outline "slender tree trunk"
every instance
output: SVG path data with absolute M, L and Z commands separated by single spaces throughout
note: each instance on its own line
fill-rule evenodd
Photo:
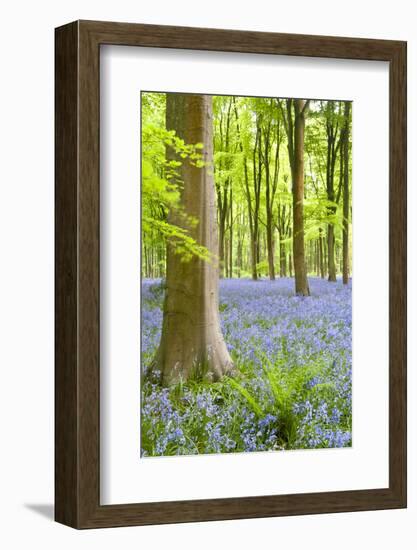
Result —
M 266 184 L 266 225 L 267 247 L 268 267 L 270 280 L 275 280 L 274 253 L 273 230 L 273 225 L 272 208 L 270 202 L 270 186 L 268 182 L 269 178 L 267 175 Z
M 219 275 L 221 278 L 224 276 L 225 262 L 225 243 L 226 223 L 226 219 L 228 207 L 227 192 L 223 190 L 224 197 L 222 197 L 222 190 L 218 190 L 217 194 L 218 198 L 217 203 L 218 207 L 219 221 Z
M 293 175 L 293 254 L 295 278 L 295 289 L 296 295 L 309 296 L 310 294 L 307 277 L 305 257 L 304 238 L 304 215 L 303 211 L 304 191 L 304 138 L 305 120 L 304 109 L 306 101 L 298 99 L 294 101 L 295 110 L 294 133 L 294 152 Z
M 287 276 L 286 263 L 286 248 L 280 237 L 280 241 L 279 245 L 280 251 L 280 277 L 285 277 Z
M 321 278 L 325 278 L 325 270 L 324 266 L 325 266 L 324 258 L 323 239 L 322 233 L 322 229 L 320 226 L 319 231 L 319 254 L 320 274 Z
M 286 212 L 286 205 L 278 204 L 277 215 L 277 226 L 279 237 L 279 246 L 280 268 L 280 277 L 287 277 L 287 252 L 286 245 L 284 241 L 290 236 L 290 224 L 291 214 Z
M 259 120 L 257 118 L 257 129 L 254 149 L 253 150 L 253 172 L 254 194 L 253 223 L 253 232 L 254 236 L 253 245 L 253 256 L 255 260 L 254 262 L 253 269 L 254 269 L 252 279 L 258 280 L 257 265 L 260 261 L 260 245 L 259 218 L 260 198 L 260 194 L 262 178 L 262 160 L 261 156 L 262 136 Z
M 221 228 L 221 226 L 219 223 L 219 277 L 223 279 L 224 273 L 224 255 L 225 257 L 224 248 L 224 233 Z
M 225 246 L 224 265 L 224 273 L 226 278 L 229 278 L 229 242 L 228 238 L 225 238 Z
M 237 135 L 239 140 L 239 148 L 243 156 L 244 180 L 244 185 L 247 202 L 250 234 L 250 259 L 252 279 L 257 280 L 258 279 L 256 263 L 257 253 L 257 245 L 256 241 L 257 233 L 257 227 L 256 227 L 258 214 L 255 203 L 255 212 L 252 206 L 252 202 L 249 185 L 249 178 L 246 154 L 244 149 L 240 131 L 238 110 L 235 99 L 233 97 L 233 102 L 236 122 Z M 257 132 L 256 143 L 257 145 L 258 134 Z M 255 162 L 254 167 L 255 169 Z
M 273 221 L 273 211 L 274 191 L 275 181 L 271 183 L 270 166 L 270 154 L 271 144 L 270 140 L 271 128 L 270 122 L 265 132 L 264 143 L 264 155 L 265 177 L 265 190 L 266 224 L 267 254 L 269 276 L 270 280 L 275 280 L 274 251 L 273 230 L 274 226 Z M 277 142 L 277 154 L 279 150 L 279 142 Z M 275 161 L 275 168 L 277 171 L 277 158 Z
M 350 108 L 350 102 L 346 101 L 344 109 L 345 122 L 342 154 L 343 158 L 343 284 L 348 284 L 349 278 L 349 211 L 350 207 L 349 186 L 349 130 Z
M 218 244 L 214 180 L 210 166 L 201 168 L 194 166 L 187 160 L 183 160 L 179 170 L 183 184 L 180 203 L 185 216 L 173 208 L 169 213 L 169 222 L 187 230 L 197 243 L 206 247 L 213 257 L 212 261 L 205 261 L 194 255 L 190 261 L 185 261 L 176 253 L 174 240 L 167 244 L 167 274 L 161 340 L 154 362 L 154 368 L 160 373 L 163 385 L 174 384 L 194 376 L 203 376 L 209 380 L 216 380 L 232 370 L 233 365 L 221 332 L 218 305 L 218 266 L 217 262 Z M 177 135 L 187 143 L 204 143 L 203 156 L 207 163 L 212 164 L 213 158 L 212 113 L 212 96 L 176 94 L 167 94 L 166 117 L 167 130 L 175 130 Z M 167 154 L 169 159 L 179 160 L 171 150 Z M 198 220 L 197 224 L 190 224 L 187 217 Z
M 239 231 L 238 235 L 237 252 L 237 260 L 236 258 L 237 266 L 237 275 L 239 279 L 241 277 L 242 263 L 243 258 L 242 257 L 243 247 L 242 238 Z
M 229 213 L 229 277 L 232 278 L 233 276 L 233 195 L 232 188 L 230 188 Z
M 231 184 L 230 178 L 227 178 L 223 184 L 216 185 L 217 197 L 217 206 L 219 229 L 219 276 L 223 278 L 225 270 L 227 277 L 228 265 L 225 265 L 226 245 L 226 224 L 229 208 L 228 191 Z M 225 119 L 224 121 L 223 113 L 221 113 L 219 125 L 220 139 L 220 151 L 227 154 L 224 161 L 220 160 L 220 169 L 224 168 L 228 170 L 230 164 L 230 160 L 228 155 L 229 151 L 230 134 L 231 110 L 232 103 L 230 100 Z
M 311 273 L 312 273 L 314 269 L 313 266 L 313 261 L 311 245 L 311 240 L 308 245 L 308 252 L 306 264 L 306 270 L 307 276 Z
M 270 212 L 267 216 L 267 250 L 268 264 L 269 276 L 270 280 L 275 280 L 274 254 L 273 228 L 272 218 L 272 214 Z
M 243 241 L 244 237 L 242 227 L 243 222 L 244 224 L 244 219 L 243 215 L 239 214 L 238 221 L 237 238 L 236 257 L 237 277 L 239 278 L 241 277 L 241 273 L 243 266 Z
M 333 203 L 338 203 L 339 199 L 339 193 L 337 199 L 335 191 L 334 184 L 335 166 L 338 152 L 341 143 L 341 139 L 339 129 L 340 126 L 336 116 L 336 103 L 333 101 L 328 101 L 326 105 L 326 121 L 327 143 L 326 183 L 327 199 Z M 328 251 L 328 279 L 331 283 L 336 281 L 335 243 L 335 233 L 334 220 L 328 221 L 327 241 Z M 333 204 L 328 207 L 328 216 L 334 216 L 337 210 L 337 205 Z
M 251 262 L 252 274 L 252 278 L 254 281 L 258 280 L 257 265 L 257 243 L 256 238 L 254 235 L 251 240 Z

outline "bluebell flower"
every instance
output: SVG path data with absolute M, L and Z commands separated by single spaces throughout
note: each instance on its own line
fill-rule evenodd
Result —
M 283 278 L 276 281 L 261 280 L 257 282 L 242 279 L 220 280 L 221 325 L 226 344 L 238 369 L 242 370 L 241 384 L 260 406 L 263 412 L 259 417 L 241 395 L 231 388 L 226 392 L 219 389 L 225 385 L 184 385 L 179 396 L 171 390 L 151 383 L 146 377 L 160 340 L 162 320 L 163 288 L 158 281 L 142 280 L 141 345 L 141 361 L 145 382 L 142 388 L 142 456 L 177 454 L 244 452 L 298 448 L 344 447 L 352 444 L 351 420 L 352 396 L 352 357 L 351 334 L 352 328 L 351 285 L 342 285 L 341 281 L 331 285 L 325 280 L 310 277 L 311 298 L 303 299 L 294 296 L 294 279 Z M 265 356 L 271 365 L 279 365 L 282 372 L 281 384 L 305 367 L 320 367 L 306 376 L 301 387 L 291 395 L 283 413 L 265 374 Z M 292 441 L 288 443 L 288 416 L 292 418 L 293 426 Z

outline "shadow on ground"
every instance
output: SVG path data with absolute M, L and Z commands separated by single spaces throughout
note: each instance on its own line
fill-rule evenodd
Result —
M 51 521 L 55 520 L 54 519 L 54 508 L 53 504 L 27 504 L 27 503 L 23 505 L 28 509 L 46 518 Z

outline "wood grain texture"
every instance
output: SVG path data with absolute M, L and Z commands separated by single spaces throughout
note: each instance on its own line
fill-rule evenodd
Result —
M 390 63 L 390 95 L 389 176 L 390 180 L 389 193 L 389 375 L 390 379 L 389 398 L 389 419 L 390 449 L 389 453 L 390 487 L 398 497 L 406 503 L 407 482 L 406 470 L 407 454 L 407 432 L 406 428 L 407 398 L 406 368 L 407 364 L 407 85 L 407 52 L 405 42 L 401 48 L 396 48 Z
M 78 471 L 77 450 L 79 443 L 77 423 L 78 399 L 77 384 L 78 380 L 77 299 L 77 242 L 78 238 L 77 215 L 77 194 L 78 176 L 77 155 L 78 143 L 77 112 L 78 108 L 77 75 L 78 70 L 77 57 L 78 26 L 74 22 L 62 31 L 56 31 L 55 73 L 56 84 L 55 89 L 55 262 L 55 468 L 55 516 L 56 520 L 69 525 L 77 525 L 78 481 Z
M 78 21 L 56 29 L 56 408 L 56 520 L 76 528 L 89 528 L 245 518 L 398 508 L 406 507 L 406 46 L 405 42 L 238 31 L 101 22 Z M 99 267 L 99 172 L 100 168 L 99 149 L 99 52 L 101 44 L 106 44 L 315 57 L 388 61 L 390 65 L 390 242 L 389 412 L 389 488 L 384 489 L 320 493 L 119 505 L 100 505 L 99 490 L 100 402 L 99 312 L 100 294 Z

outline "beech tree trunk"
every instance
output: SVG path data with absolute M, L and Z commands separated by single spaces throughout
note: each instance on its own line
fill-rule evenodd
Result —
M 328 273 L 329 273 L 328 277 L 328 281 L 332 282 L 336 282 L 337 278 L 336 277 L 335 251 L 335 249 L 334 225 L 329 223 L 328 226 Z
M 308 108 L 309 101 L 298 99 L 286 99 L 284 110 L 282 101 L 278 100 L 284 123 L 287 136 L 288 149 L 292 180 L 292 203 L 293 229 L 292 233 L 293 249 L 292 259 L 294 268 L 295 286 L 295 294 L 301 296 L 309 296 L 310 294 L 307 276 L 304 242 L 304 211 L 303 207 L 304 197 L 304 147 L 305 113 Z M 291 256 L 290 258 L 290 277 L 291 275 Z
M 237 238 L 237 250 L 236 254 L 237 258 L 236 260 L 237 266 L 237 277 L 239 278 L 241 277 L 241 273 L 243 266 L 243 235 L 242 233 L 240 215 L 239 217 L 238 225 Z M 243 215 L 242 218 L 243 220 Z
M 350 107 L 350 102 L 346 101 L 344 111 L 345 121 L 343 141 L 343 148 L 341 152 L 343 159 L 343 284 L 348 284 L 349 278 L 349 203 L 350 199 L 349 194 L 349 129 Z
M 309 296 L 310 294 L 307 277 L 305 257 L 304 238 L 304 215 L 303 211 L 304 191 L 304 140 L 305 120 L 304 109 L 306 102 L 298 99 L 294 101 L 295 112 L 294 129 L 294 158 L 292 174 L 293 180 L 293 256 L 295 280 L 295 291 L 296 295 Z
M 285 205 L 278 204 L 277 213 L 277 222 L 276 226 L 278 230 L 279 238 L 279 246 L 280 268 L 280 277 L 287 277 L 287 252 L 286 247 L 285 240 L 290 237 L 290 228 L 291 212 L 287 213 L 287 209 Z
M 328 101 L 326 105 L 326 119 L 327 147 L 326 180 L 327 199 L 332 203 L 339 203 L 340 194 L 338 194 L 337 199 L 334 185 L 335 167 L 337 157 L 341 142 L 341 133 L 339 130 L 340 125 L 337 116 L 336 103 L 333 101 Z M 329 221 L 327 235 L 328 266 L 328 281 L 332 282 L 336 282 L 335 242 L 335 227 L 333 221 Z M 334 217 L 337 210 L 337 205 L 333 204 L 327 208 L 329 217 Z
M 257 244 L 256 240 L 258 231 L 257 226 L 258 220 L 257 222 L 258 212 L 256 202 L 253 209 L 252 204 L 251 195 L 249 185 L 249 176 L 246 156 L 244 150 L 240 129 L 239 120 L 239 116 L 235 98 L 233 96 L 233 102 L 236 121 L 236 127 L 240 152 L 243 153 L 244 181 L 244 186 L 248 209 L 249 226 L 250 234 L 250 260 L 252 277 L 253 281 L 258 279 L 257 270 Z M 255 196 L 256 194 L 256 179 L 254 176 L 255 184 Z M 258 132 L 257 130 L 256 143 L 258 138 Z
M 267 248 L 268 266 L 269 276 L 270 280 L 275 280 L 274 253 L 273 225 L 273 220 L 272 209 L 269 202 L 270 200 L 270 192 L 268 179 L 267 178 L 266 197 L 267 206 L 266 209 L 266 221 L 267 243 Z
M 201 168 L 194 167 L 187 159 L 179 159 L 173 150 L 166 151 L 168 159 L 180 160 L 182 164 L 178 169 L 182 183 L 180 208 L 169 211 L 169 222 L 187 230 L 197 243 L 206 247 L 213 257 L 209 262 L 195 256 L 187 262 L 175 251 L 175 242 L 171 241 L 167 247 L 167 269 L 162 331 L 160 343 L 154 362 L 154 368 L 161 373 L 161 380 L 164 385 L 175 384 L 193 377 L 217 380 L 234 368 L 222 335 L 219 320 L 218 295 L 218 240 L 216 216 L 215 190 L 211 164 L 213 159 L 212 113 L 212 96 L 169 93 L 167 97 L 166 112 L 166 128 L 173 131 L 188 144 L 204 143 L 203 156 L 209 166 Z M 190 216 L 198 223 L 190 223 Z
M 320 226 L 319 231 L 319 254 L 320 274 L 321 278 L 325 278 L 325 271 L 324 266 L 325 264 L 324 257 L 322 229 Z
M 222 279 L 224 275 L 224 271 L 225 247 L 225 222 L 221 215 L 220 214 L 219 233 L 219 275 Z
M 233 224 L 234 226 L 233 217 L 233 195 L 232 188 L 230 188 L 230 197 L 229 204 L 230 202 L 229 213 L 229 268 L 229 277 L 233 279 Z
M 287 275 L 286 262 L 286 251 L 285 244 L 280 240 L 279 246 L 280 252 L 280 277 L 286 277 Z
M 258 270 L 257 265 L 260 261 L 260 249 L 259 214 L 260 206 L 262 175 L 262 159 L 261 154 L 262 140 L 262 136 L 259 119 L 257 117 L 257 128 L 254 148 L 252 153 L 253 173 L 254 204 L 251 210 L 253 215 L 253 231 L 251 232 L 252 238 L 252 280 L 258 280 Z M 249 202 L 251 200 L 249 191 L 247 194 Z
M 278 117 L 276 128 L 276 145 L 274 163 L 273 165 L 271 161 L 272 146 L 271 133 L 271 117 L 268 124 L 264 128 L 264 155 L 263 155 L 265 171 L 265 197 L 266 219 L 267 252 L 268 264 L 268 269 L 270 280 L 275 280 L 275 257 L 274 228 L 273 211 L 275 196 L 278 184 L 279 168 L 279 154 L 281 139 L 280 123 Z M 272 110 L 274 103 L 272 98 L 270 101 L 270 107 Z M 274 168 L 271 175 L 270 165 Z

